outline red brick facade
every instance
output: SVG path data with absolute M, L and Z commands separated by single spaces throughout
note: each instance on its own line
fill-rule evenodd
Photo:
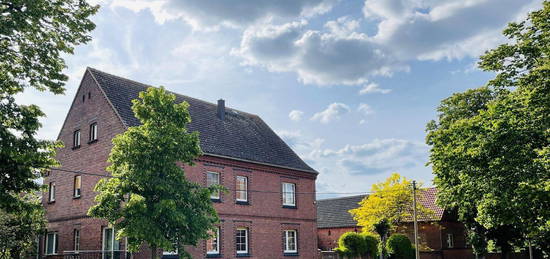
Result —
M 236 176 L 246 176 L 248 180 L 248 205 L 236 204 L 235 192 L 221 193 L 221 202 L 213 204 L 221 218 L 220 227 L 220 258 L 236 258 L 235 235 L 236 228 L 245 227 L 249 230 L 249 258 L 286 258 L 283 254 L 283 230 L 297 230 L 298 254 L 292 258 L 315 258 L 317 253 L 315 193 L 315 174 L 301 171 L 213 156 L 203 156 L 196 160 L 196 166 L 183 166 L 188 180 L 206 184 L 206 171 L 218 172 L 220 176 L 220 184 L 234 190 Z M 107 99 L 88 72 L 86 72 L 58 138 L 66 146 L 59 150 L 57 157 L 61 164 L 62 169 L 102 175 L 106 175 L 107 159 L 112 146 L 111 138 L 125 131 L 125 126 Z M 82 189 L 80 198 L 73 198 L 74 173 L 53 170 L 45 180 L 45 185 L 55 181 L 55 202 L 48 202 L 49 192 L 43 194 L 48 222 L 48 231 L 58 232 L 58 254 L 74 249 L 73 231 L 80 228 L 80 250 L 102 250 L 102 229 L 109 225 L 104 221 L 86 216 L 88 208 L 94 204 L 94 187 L 101 176 L 82 175 Z M 296 184 L 296 208 L 282 208 L 281 184 L 284 182 Z M 194 258 L 206 258 L 206 242 L 202 241 L 199 246 L 188 248 Z M 89 125 L 96 122 L 98 126 L 98 141 L 88 143 L 89 135 Z M 81 146 L 73 149 L 73 132 L 80 129 Z M 44 252 L 44 240 L 40 250 Z

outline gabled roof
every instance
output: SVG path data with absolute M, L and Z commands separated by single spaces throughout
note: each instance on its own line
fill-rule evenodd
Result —
M 177 102 L 185 101 L 189 103 L 189 111 L 192 121 L 188 126 L 189 132 L 198 131 L 200 135 L 200 146 L 206 155 L 218 156 L 257 163 L 309 172 L 317 173 L 295 154 L 293 150 L 258 116 L 233 109 L 226 108 L 226 115 L 224 121 L 217 117 L 217 105 L 204 101 L 175 93 Z M 126 127 L 136 126 L 140 125 L 140 121 L 135 117 L 131 109 L 133 99 L 137 99 L 139 93 L 151 86 L 100 71 L 92 68 L 86 69 L 93 77 L 108 99 Z
M 363 200 L 368 195 L 361 195 L 359 196 L 353 196 L 329 199 L 317 200 L 317 222 L 318 228 L 328 228 L 351 227 L 357 226 L 357 222 L 353 218 L 349 212 L 349 210 L 359 207 L 359 202 Z M 418 190 L 421 195 L 420 195 L 418 202 L 425 206 L 426 208 L 431 209 L 434 213 L 426 217 L 419 217 L 418 221 L 441 221 L 445 210 L 436 204 L 436 198 L 437 190 L 434 186 L 429 188 L 425 188 Z M 412 218 L 408 218 L 403 221 L 406 222 L 412 222 Z
M 330 228 L 349 227 L 353 227 L 357 226 L 357 222 L 353 219 L 352 215 L 347 211 L 359 207 L 359 202 L 363 200 L 368 195 L 360 195 L 358 196 L 352 196 L 337 198 L 317 200 L 316 202 L 317 208 L 317 224 L 318 228 Z

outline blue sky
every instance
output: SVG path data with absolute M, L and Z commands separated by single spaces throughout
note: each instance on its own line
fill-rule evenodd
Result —
M 227 1 L 205 0 L 106 0 L 96 2 L 103 7 L 93 19 L 97 25 L 91 43 L 77 48 L 74 55 L 66 57 L 68 67 L 65 72 L 70 76 L 65 96 L 58 96 L 29 90 L 18 97 L 20 102 L 39 104 L 46 113 L 40 137 L 52 139 L 56 137 L 86 67 L 91 67 L 153 85 L 163 85 L 172 91 L 213 102 L 220 98 L 226 99 L 227 106 L 260 115 L 305 161 L 320 172 L 317 183 L 318 192 L 352 193 L 369 191 L 372 184 L 384 180 L 392 171 L 431 185 L 431 169 L 427 167 L 428 147 L 424 144 L 425 124 L 436 116 L 435 110 L 440 100 L 456 92 L 483 85 L 493 75 L 478 70 L 475 65 L 480 54 L 506 40 L 499 34 L 508 22 L 523 19 L 528 12 L 541 6 L 541 1 L 497 0 L 268 0 L 241 0 Z M 319 198 L 334 196 L 320 193 Z

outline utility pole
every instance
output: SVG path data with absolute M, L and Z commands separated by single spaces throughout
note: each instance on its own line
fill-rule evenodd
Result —
M 420 259 L 419 249 L 418 240 L 418 233 L 417 214 L 416 194 L 416 181 L 413 180 L 412 184 L 413 190 L 413 212 L 414 232 L 415 251 L 415 255 L 416 259 Z

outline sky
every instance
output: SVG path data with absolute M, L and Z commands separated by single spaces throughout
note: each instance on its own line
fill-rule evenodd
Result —
M 258 115 L 288 143 L 299 156 L 318 172 L 317 185 L 318 199 L 370 191 L 372 184 L 383 181 L 394 171 L 431 187 L 433 178 L 428 162 L 429 148 L 425 143 L 425 125 L 437 116 L 436 109 L 441 100 L 455 93 L 484 85 L 494 74 L 479 70 L 476 65 L 480 54 L 507 41 L 500 33 L 508 22 L 523 20 L 529 11 L 540 8 L 542 1 L 520 0 L 237 0 L 230 1 L 198 0 L 93 0 L 102 7 L 93 19 L 97 26 L 92 33 L 93 41 L 76 48 L 73 55 L 66 55 L 68 81 L 65 95 L 55 95 L 29 89 L 17 98 L 20 103 L 39 105 L 46 114 L 39 138 L 56 139 L 86 67 L 90 67 L 152 85 L 165 87 L 171 91 L 213 102 L 223 97 L 227 106 Z

